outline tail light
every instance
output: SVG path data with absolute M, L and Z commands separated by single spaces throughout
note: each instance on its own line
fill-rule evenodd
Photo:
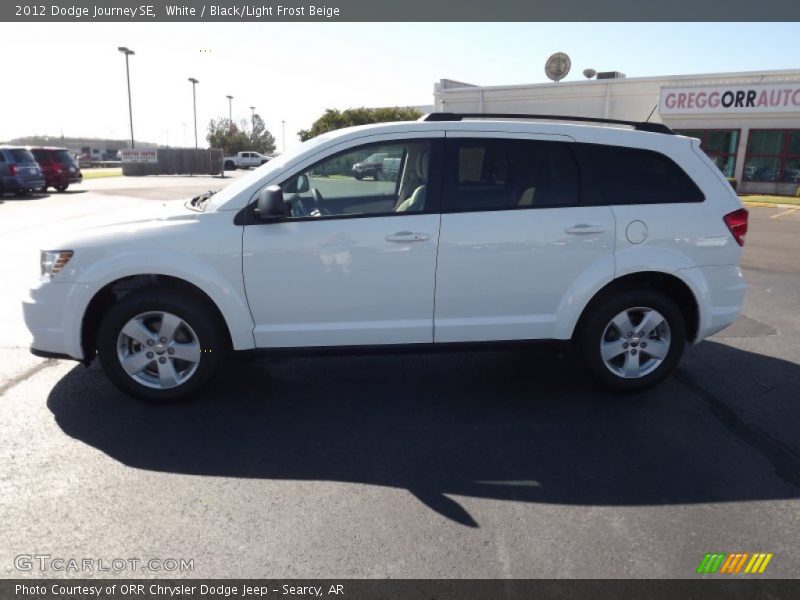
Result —
M 736 241 L 740 246 L 744 246 L 744 239 L 748 229 L 748 212 L 744 207 L 733 212 L 727 214 L 722 218 Z
M 18 169 L 17 165 L 11 163 L 8 167 L 9 176 L 16 176 L 18 173 Z

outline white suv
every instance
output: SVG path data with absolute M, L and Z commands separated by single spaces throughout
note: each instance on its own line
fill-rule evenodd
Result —
M 604 386 L 625 391 L 645 389 L 674 371 L 687 341 L 695 343 L 733 323 L 740 311 L 745 289 L 739 264 L 748 215 L 722 174 L 699 148 L 699 141 L 675 135 L 663 125 L 604 120 L 602 126 L 504 115 L 458 115 L 436 112 L 418 121 L 357 127 L 324 134 L 275 159 L 217 193 L 163 205 L 157 214 L 92 230 L 61 241 L 42 253 L 42 276 L 23 307 L 35 354 L 91 361 L 97 354 L 108 376 L 124 393 L 157 402 L 184 397 L 200 390 L 219 369 L 230 350 L 315 351 L 346 347 L 350 351 L 412 345 L 417 348 L 555 340 L 571 341 L 590 372 Z M 357 181 L 352 166 L 377 152 L 402 157 L 398 172 L 390 178 Z

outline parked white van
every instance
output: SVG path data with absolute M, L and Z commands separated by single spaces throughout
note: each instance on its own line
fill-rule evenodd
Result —
M 731 324 L 740 312 L 745 289 L 739 265 L 748 214 L 724 177 L 700 149 L 697 140 L 674 135 L 664 125 L 576 118 L 435 113 L 418 121 L 355 127 L 322 135 L 275 159 L 216 193 L 166 204 L 147 217 L 97 228 L 52 243 L 42 252 L 41 275 L 23 306 L 34 354 L 92 361 L 97 355 L 108 376 L 124 393 L 153 402 L 186 397 L 200 390 L 220 368 L 228 352 L 258 349 L 275 352 L 411 347 L 420 349 L 553 340 L 570 341 L 594 378 L 609 389 L 639 391 L 663 379 L 675 369 L 687 342 L 696 343 Z M 397 179 L 356 180 L 351 166 L 376 152 L 402 157 Z

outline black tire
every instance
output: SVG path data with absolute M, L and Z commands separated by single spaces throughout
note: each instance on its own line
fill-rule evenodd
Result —
M 124 393 L 137 399 L 156 404 L 188 400 L 218 373 L 229 351 L 226 335 L 218 316 L 205 299 L 180 289 L 163 287 L 148 287 L 132 292 L 113 305 L 103 317 L 99 327 L 96 346 L 100 363 L 111 382 Z M 170 313 L 180 318 L 193 330 L 201 349 L 199 361 L 195 370 L 185 381 L 173 387 L 163 388 L 152 388 L 136 380 L 123 369 L 117 350 L 118 339 L 123 328 L 130 320 L 144 313 L 160 311 Z M 156 369 L 158 364 L 151 363 Z
M 237 168 L 235 164 L 231 161 L 226 161 L 224 166 L 225 170 L 231 170 L 235 171 Z
M 360 181 L 363 179 L 363 175 L 359 173 L 355 173 L 354 175 L 355 179 Z
M 61 193 L 65 192 L 68 188 L 70 186 L 66 185 L 61 185 L 63 186 L 55 186 L 55 189 L 60 193 Z
M 637 290 L 623 290 L 606 295 L 588 307 L 575 340 L 578 352 L 592 377 L 606 389 L 623 392 L 638 392 L 653 386 L 674 372 L 684 351 L 686 340 L 686 325 L 682 311 L 670 297 L 656 290 L 641 289 Z M 653 347 L 653 340 L 647 337 L 640 339 L 634 336 L 630 342 L 624 339 L 614 340 L 618 329 L 614 326 L 607 330 L 615 316 L 628 310 L 632 319 L 643 313 L 636 308 L 644 308 L 656 311 L 663 317 L 668 329 L 669 348 L 660 363 L 649 371 L 643 368 L 643 375 L 633 378 L 627 378 L 620 374 L 613 372 L 601 355 L 601 345 L 604 340 L 618 341 L 628 344 L 624 354 L 612 359 L 617 362 L 626 360 L 628 353 L 639 357 L 634 359 L 644 367 L 652 357 L 648 355 L 647 349 L 640 346 L 643 341 Z M 658 332 L 653 332 L 655 338 L 662 337 Z

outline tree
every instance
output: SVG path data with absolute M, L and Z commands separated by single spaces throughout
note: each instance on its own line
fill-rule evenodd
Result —
M 314 122 L 309 130 L 302 130 L 297 133 L 301 141 L 305 141 L 323 133 L 346 127 L 375 123 L 399 121 L 415 120 L 422 116 L 421 112 L 416 109 L 409 107 L 375 108 L 362 108 L 341 110 L 327 109 L 324 115 Z
M 220 148 L 226 156 L 231 156 L 241 151 L 250 149 L 250 137 L 244 130 L 244 122 L 241 129 L 234 123 L 228 119 L 222 118 L 218 120 L 211 119 L 208 126 L 207 140 L 211 148 Z
M 252 118 L 252 127 L 250 135 L 250 149 L 261 153 L 269 155 L 273 154 L 276 148 L 275 139 L 273 135 L 267 130 L 264 120 L 258 114 L 254 114 Z

